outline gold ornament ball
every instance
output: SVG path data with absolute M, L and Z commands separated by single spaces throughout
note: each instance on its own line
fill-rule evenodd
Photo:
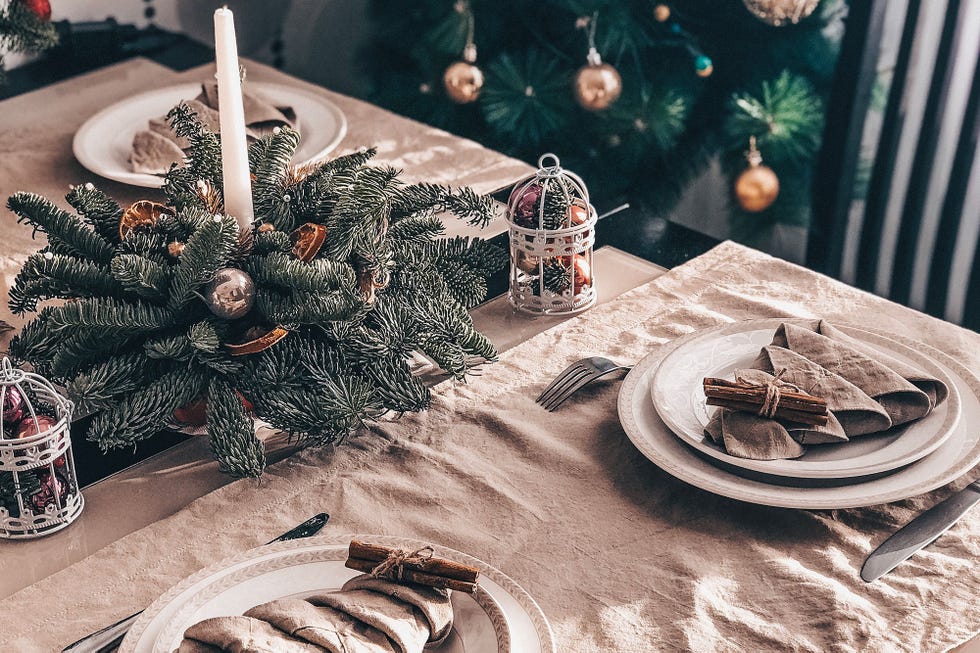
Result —
M 444 87 L 451 100 L 459 104 L 472 103 L 478 99 L 484 83 L 484 77 L 482 71 L 474 64 L 463 61 L 459 61 L 450 65 L 445 72 L 443 78 Z
M 709 65 L 702 69 L 696 69 L 696 73 L 699 77 L 706 78 L 712 75 L 713 71 L 713 65 Z
M 743 0 L 744 5 L 755 17 L 771 26 L 781 26 L 787 23 L 795 24 L 811 15 L 819 5 L 819 0 Z
M 222 268 L 217 271 L 213 280 L 205 286 L 204 293 L 209 310 L 217 316 L 226 319 L 235 319 L 245 316 L 253 306 L 255 297 L 254 283 L 248 274 L 235 268 Z
M 601 111 L 612 105 L 619 97 L 622 91 L 622 79 L 616 68 L 606 63 L 596 64 L 589 64 L 581 68 L 578 72 L 575 79 L 575 97 L 581 107 L 589 111 Z
M 748 167 L 738 178 L 735 185 L 735 194 L 739 204 L 745 211 L 756 213 L 763 211 L 771 206 L 778 196 L 779 192 L 779 178 L 772 169 L 764 165 Z
M 662 23 L 667 21 L 670 17 L 671 13 L 669 6 L 665 4 L 658 4 L 654 9 L 654 16 L 657 21 Z

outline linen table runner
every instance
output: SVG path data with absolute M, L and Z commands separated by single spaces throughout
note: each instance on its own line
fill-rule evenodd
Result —
M 309 450 L 271 467 L 261 481 L 236 481 L 7 599 L 0 617 L 0 650 L 49 651 L 149 604 L 171 585 L 200 568 L 256 545 L 322 509 L 333 514 L 327 533 L 370 532 L 418 538 L 461 550 L 483 559 L 517 580 L 536 598 L 553 625 L 559 651 L 942 651 L 975 635 L 980 629 L 976 598 L 980 593 L 980 513 L 969 514 L 933 545 L 871 585 L 860 580 L 859 570 L 867 553 L 903 523 L 978 476 L 976 470 L 950 487 L 902 502 L 859 509 L 810 512 L 754 506 L 703 492 L 673 478 L 645 459 L 626 438 L 615 411 L 618 383 L 600 384 L 551 414 L 532 403 L 535 396 L 567 362 L 593 352 L 631 363 L 677 336 L 730 321 L 765 317 L 821 317 L 852 324 L 874 315 L 874 327 L 914 336 L 953 355 L 973 370 L 980 369 L 980 335 L 904 308 L 793 265 L 729 242 L 657 279 L 520 345 L 466 384 L 439 386 L 429 412 L 378 425 L 333 450 Z

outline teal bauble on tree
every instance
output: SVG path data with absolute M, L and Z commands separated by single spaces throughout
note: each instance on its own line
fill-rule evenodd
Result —
M 713 72 L 713 63 L 710 57 L 704 55 L 700 55 L 696 57 L 694 65 L 697 76 L 705 78 L 710 76 Z

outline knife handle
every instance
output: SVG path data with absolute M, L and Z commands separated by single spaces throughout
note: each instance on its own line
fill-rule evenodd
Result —
M 861 573 L 862 579 L 869 582 L 886 573 L 940 536 L 947 530 L 967 511 L 980 501 L 980 483 L 975 482 L 924 512 L 897 531 L 880 545 L 867 559 Z
M 79 653 L 86 652 L 99 653 L 106 651 L 113 650 L 121 641 L 132 625 L 142 612 L 140 611 L 101 629 L 63 649 L 63 653 Z

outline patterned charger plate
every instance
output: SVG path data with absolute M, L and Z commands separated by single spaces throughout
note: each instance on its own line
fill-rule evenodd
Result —
M 658 365 L 669 351 L 657 350 L 639 362 L 623 382 L 618 401 L 619 418 L 627 435 L 644 456 L 676 478 L 707 491 L 750 503 L 781 507 L 809 509 L 833 509 L 875 505 L 904 499 L 931 491 L 957 479 L 980 462 L 980 434 L 975 427 L 980 421 L 980 378 L 952 357 L 927 345 L 895 335 L 875 333 L 874 336 L 899 342 L 929 357 L 952 381 L 960 395 L 962 416 L 948 439 L 934 451 L 911 465 L 886 475 L 869 479 L 857 479 L 845 485 L 825 487 L 794 487 L 763 478 L 750 478 L 723 468 L 715 461 L 710 461 L 671 432 L 659 416 L 650 398 L 651 382 Z
M 800 322 L 790 319 L 768 319 L 734 323 L 700 331 L 678 339 L 666 346 L 670 349 L 659 366 L 651 381 L 651 398 L 660 418 L 685 443 L 728 468 L 737 468 L 791 480 L 844 481 L 888 473 L 911 464 L 939 448 L 950 436 L 959 422 L 961 409 L 960 397 L 954 382 L 932 358 L 911 346 L 856 328 L 840 326 L 841 331 L 883 354 L 915 366 L 943 382 L 949 390 L 948 398 L 924 418 L 879 433 L 860 435 L 846 443 L 809 445 L 802 457 L 785 460 L 753 460 L 730 455 L 704 435 L 704 428 L 716 409 L 707 405 L 701 381 L 704 377 L 733 378 L 735 370 L 749 367 L 761 348 L 770 344 L 775 330 L 783 322 Z
M 164 594 L 144 612 L 128 633 L 120 648 L 121 653 L 171 653 L 179 646 L 184 630 L 208 617 L 239 615 L 258 604 L 282 598 L 300 598 L 327 591 L 339 590 L 346 581 L 359 573 L 344 567 L 349 540 L 358 539 L 409 550 L 428 545 L 417 540 L 373 535 L 352 535 L 348 536 L 289 541 L 260 547 L 223 561 L 189 577 Z M 547 620 L 533 599 L 511 579 L 486 563 L 465 554 L 444 547 L 434 546 L 436 555 L 480 568 L 479 591 L 473 595 L 453 592 L 454 629 L 446 641 L 426 649 L 452 653 L 555 653 L 554 640 Z

